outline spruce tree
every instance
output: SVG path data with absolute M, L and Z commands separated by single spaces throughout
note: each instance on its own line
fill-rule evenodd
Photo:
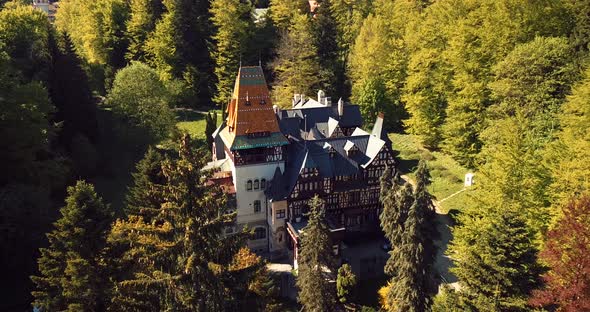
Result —
M 147 61 L 145 56 L 145 42 L 150 34 L 155 29 L 155 25 L 162 13 L 163 5 L 161 0 L 132 0 L 129 2 L 130 10 L 129 18 L 126 23 L 126 36 L 129 42 L 129 46 L 125 58 L 129 61 L 135 60 L 144 62 Z
M 217 90 L 214 101 L 219 105 L 230 97 L 233 91 L 235 76 L 246 48 L 248 40 L 252 37 L 254 30 L 253 22 L 251 17 L 252 9 L 249 4 L 238 0 L 213 0 L 211 6 L 212 23 L 216 28 L 216 32 L 212 39 L 215 41 L 215 49 L 213 53 L 213 58 L 215 62 L 215 72 L 217 79 Z
M 449 248 L 448 254 L 453 259 L 455 266 L 450 270 L 457 276 L 460 287 L 458 302 L 464 306 L 457 308 L 481 311 L 527 311 L 527 301 L 531 290 L 538 286 L 540 267 L 536 260 L 537 250 L 533 240 L 534 236 L 520 212 L 508 206 L 498 207 L 480 207 L 466 212 L 460 219 L 460 226 L 454 228 L 453 232 L 454 238 Z
M 418 221 L 420 226 L 419 229 L 420 233 L 424 238 L 423 244 L 425 252 L 425 263 L 430 273 L 436 254 L 436 248 L 433 241 L 439 237 L 436 228 L 436 211 L 432 201 L 433 199 L 426 187 L 431 183 L 431 176 L 427 165 L 424 160 L 420 160 L 416 173 L 416 186 L 414 196 L 418 211 Z
M 333 310 L 335 301 L 335 290 L 333 285 L 329 282 L 327 277 L 328 271 L 334 273 L 334 262 L 328 226 L 325 217 L 325 212 L 322 201 L 317 195 L 309 201 L 310 210 L 308 224 L 304 229 L 301 241 L 301 247 L 298 259 L 299 269 L 297 280 L 297 286 L 299 289 L 298 300 L 304 307 L 306 311 L 314 312 L 327 311 Z
M 426 311 L 429 305 L 429 301 L 425 281 L 427 277 L 426 273 L 424 245 L 424 237 L 421 232 L 420 219 L 420 208 L 415 200 L 408 212 L 407 217 L 403 225 L 403 232 L 401 236 L 401 242 L 396 248 L 392 249 L 391 256 L 395 261 L 396 269 L 396 273 L 391 279 L 387 302 L 390 302 L 389 311 L 404 311 L 419 312 Z
M 31 277 L 37 286 L 37 291 L 32 292 L 35 299 L 33 305 L 48 311 L 60 311 L 64 310 L 73 311 L 81 310 L 90 311 L 103 311 L 108 297 L 109 286 L 108 277 L 108 269 L 104 264 L 104 254 L 107 235 L 114 217 L 114 212 L 98 197 L 92 185 L 79 180 L 76 185 L 68 188 L 68 196 L 66 200 L 66 206 L 61 209 L 61 218 L 54 224 L 55 228 L 52 232 L 47 234 L 50 247 L 41 249 L 41 256 L 38 261 L 40 275 Z
M 132 173 L 133 181 L 133 185 L 128 189 L 125 204 L 125 213 L 128 215 L 141 215 L 147 221 L 153 216 L 157 215 L 162 201 L 162 193 L 164 185 L 166 181 L 162 171 L 162 163 L 164 158 L 160 152 L 152 147 L 149 147 L 143 159 L 138 162 L 136 166 L 136 171 Z
M 165 159 L 162 164 L 162 172 L 165 182 L 162 188 L 161 203 L 158 213 L 148 222 L 140 215 L 130 215 L 126 220 L 119 220 L 114 224 L 109 240 L 113 249 L 122 248 L 121 266 L 124 268 L 123 275 L 116 283 L 116 296 L 113 300 L 112 308 L 121 311 L 159 311 L 163 310 L 186 311 L 224 311 L 225 281 L 228 275 L 227 268 L 240 248 L 244 246 L 246 234 L 242 233 L 226 237 L 221 234 L 225 228 L 234 224 L 236 215 L 227 213 L 227 199 L 219 187 L 208 183 L 208 175 L 203 173 L 200 169 L 205 158 L 201 152 L 192 150 L 190 139 L 186 133 L 180 143 L 179 156 L 177 160 Z

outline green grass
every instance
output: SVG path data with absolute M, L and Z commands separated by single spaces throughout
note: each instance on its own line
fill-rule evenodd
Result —
M 176 125 L 179 129 L 183 131 L 187 131 L 191 136 L 191 137 L 205 139 L 205 126 L 206 128 L 205 114 L 198 113 L 193 111 L 187 111 L 177 110 L 176 113 L 177 124 Z M 219 126 L 221 123 L 221 110 L 213 110 L 209 112 L 217 112 L 217 125 Z
M 439 201 L 463 189 L 464 185 L 464 175 L 470 171 L 460 165 L 448 155 L 438 151 L 430 151 L 423 147 L 417 136 L 413 135 L 393 133 L 389 135 L 392 141 L 393 149 L 399 152 L 398 158 L 399 162 L 398 167 L 402 174 L 406 174 L 412 179 L 419 160 L 422 158 L 426 160 L 432 177 L 432 183 L 429 187 L 430 193 Z M 444 212 L 454 209 L 461 210 L 471 202 L 470 198 L 473 194 L 472 188 L 467 190 L 441 203 Z

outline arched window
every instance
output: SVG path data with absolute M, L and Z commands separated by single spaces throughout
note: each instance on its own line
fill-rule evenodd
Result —
M 259 213 L 261 210 L 261 204 L 260 200 L 255 200 L 254 203 L 254 211 L 255 213 Z
M 266 179 L 261 179 L 260 183 L 260 187 L 262 190 L 266 189 Z
M 254 190 L 258 190 L 259 188 L 259 184 L 260 184 L 258 179 L 255 179 L 254 182 Z
M 266 238 L 266 229 L 263 227 L 256 227 L 254 233 L 254 239 L 259 240 L 257 239 L 262 239 Z
M 252 189 L 252 180 L 248 180 L 246 184 L 246 189 L 247 191 L 251 191 Z

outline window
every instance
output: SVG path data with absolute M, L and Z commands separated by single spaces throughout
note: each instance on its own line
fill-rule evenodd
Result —
M 259 180 L 257 179 L 255 180 L 254 181 L 254 190 L 258 190 L 259 188 Z
M 285 217 L 285 210 L 283 209 L 279 210 L 277 210 L 276 213 L 276 219 L 284 219 Z
M 260 102 L 261 105 L 265 105 L 266 103 L 267 102 L 263 99 L 261 99 Z
M 250 180 L 248 180 L 246 184 L 246 189 L 247 191 L 251 191 L 252 189 L 252 181 Z
M 266 229 L 262 227 L 257 227 L 254 232 L 254 238 L 255 240 L 262 239 L 266 238 Z
M 260 189 L 264 190 L 265 188 L 266 190 L 266 179 L 261 179 L 260 184 Z
M 254 203 L 254 211 L 255 213 L 259 213 L 261 210 L 261 204 L 260 200 L 255 200 Z
M 250 106 L 251 104 L 252 103 L 248 100 L 246 100 L 245 105 Z

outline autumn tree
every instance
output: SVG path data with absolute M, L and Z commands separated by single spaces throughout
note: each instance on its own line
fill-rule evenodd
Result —
M 298 301 L 304 306 L 306 311 L 329 311 L 333 310 L 335 299 L 335 290 L 328 280 L 326 275 L 334 271 L 334 266 L 331 241 L 329 235 L 329 231 L 327 223 L 325 219 L 325 212 L 322 201 L 317 195 L 309 202 L 310 208 L 309 219 L 303 235 L 301 239 L 301 247 L 298 259 L 299 269 L 297 280 L 297 287 L 299 288 Z
M 34 306 L 53 311 L 62 310 L 76 310 L 101 311 L 105 309 L 109 291 L 108 268 L 104 266 L 104 249 L 106 245 L 106 238 L 114 216 L 113 210 L 98 197 L 93 186 L 80 180 L 75 186 L 68 188 L 68 196 L 65 207 L 61 209 L 61 217 L 54 225 L 54 230 L 47 234 L 49 241 L 49 247 L 41 249 L 41 256 L 38 261 L 40 275 L 31 277 L 37 286 L 37 290 L 33 292 L 35 299 Z
M 535 306 L 548 308 L 555 307 L 560 311 L 582 311 L 590 309 L 590 246 L 588 242 L 590 238 L 590 196 L 586 195 L 579 198 L 572 199 L 563 209 L 562 216 L 554 228 L 547 233 L 547 238 L 543 250 L 540 254 L 540 260 L 549 266 L 549 271 L 542 276 L 544 284 L 542 288 L 534 291 L 531 298 L 530 303 Z

